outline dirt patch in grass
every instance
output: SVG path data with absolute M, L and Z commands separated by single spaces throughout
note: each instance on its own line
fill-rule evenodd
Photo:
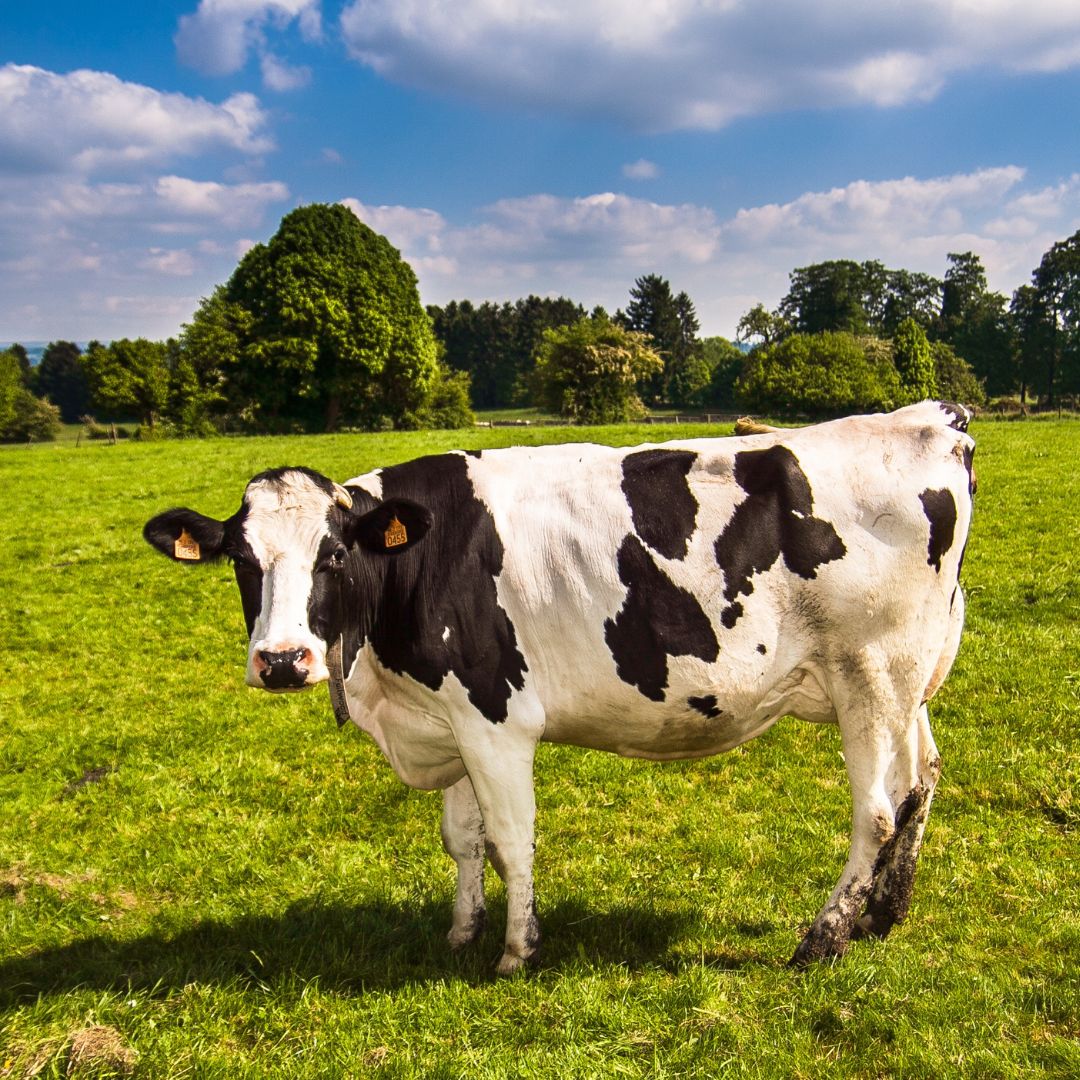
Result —
M 83 893 L 82 888 L 95 880 L 96 874 L 92 871 L 74 874 L 63 874 L 41 871 L 32 871 L 18 863 L 8 868 L 0 870 L 0 898 L 9 897 L 17 904 L 25 904 L 27 897 L 26 889 L 35 887 L 49 890 L 65 901 L 72 900 L 81 895 L 100 907 L 116 912 L 134 910 L 141 905 L 137 895 L 129 890 L 119 889 L 107 894 L 99 892 Z
M 137 1060 L 137 1053 L 126 1045 L 120 1033 L 114 1028 L 103 1025 L 95 1025 L 76 1032 L 71 1038 L 65 1075 L 72 1077 L 86 1077 L 98 1075 L 131 1075 Z

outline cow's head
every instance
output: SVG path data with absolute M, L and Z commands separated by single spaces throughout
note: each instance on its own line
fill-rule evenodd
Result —
M 359 594 L 383 577 L 370 562 L 400 555 L 419 543 L 431 525 L 431 514 L 419 504 L 399 499 L 380 502 L 355 488 L 353 493 L 310 469 L 293 466 L 260 473 L 248 483 L 239 511 L 223 522 L 187 509 L 172 509 L 153 518 L 144 527 L 145 539 L 176 562 L 205 563 L 225 558 L 233 563 L 249 637 L 247 684 L 274 691 L 298 690 L 328 679 L 327 650 L 342 632 L 345 602 L 354 611 L 375 600 Z

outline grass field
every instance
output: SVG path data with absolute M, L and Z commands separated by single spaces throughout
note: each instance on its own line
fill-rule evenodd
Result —
M 537 887 L 546 945 L 539 971 L 502 982 L 491 974 L 502 943 L 501 887 L 491 881 L 492 924 L 479 947 L 458 957 L 445 948 L 454 876 L 438 837 L 439 795 L 407 790 L 357 729 L 336 730 L 325 690 L 277 699 L 243 687 L 244 632 L 230 569 L 173 567 L 140 540 L 142 522 L 165 506 L 188 505 L 221 517 L 234 511 L 247 477 L 268 466 L 301 462 L 339 478 L 440 448 L 588 438 L 620 443 L 677 436 L 679 428 L 557 429 L 0 449 L 0 609 L 6 649 L 0 679 L 0 1077 L 129 1075 L 145 1077 L 1080 1077 L 1080 423 L 976 424 L 977 517 L 965 567 L 970 617 L 958 664 L 931 709 L 944 769 L 931 815 L 910 918 L 885 942 L 858 943 L 841 962 L 795 973 L 784 964 L 834 883 L 846 855 L 850 809 L 836 731 L 788 721 L 735 754 L 663 766 L 548 745 L 539 753 Z

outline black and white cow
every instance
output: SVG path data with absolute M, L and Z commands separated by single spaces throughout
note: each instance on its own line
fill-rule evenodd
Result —
M 797 430 L 618 449 L 595 445 L 525 447 L 432 456 L 362 475 L 341 486 L 305 468 L 272 469 L 249 481 L 239 510 L 224 523 L 183 508 L 162 513 L 144 527 L 147 541 L 178 561 L 232 560 L 250 636 L 247 683 L 271 690 L 298 690 L 329 679 L 354 722 L 374 738 L 401 779 L 412 787 L 444 790 L 443 842 L 459 869 L 450 943 L 460 947 L 479 936 L 485 921 L 483 871 L 486 854 L 507 885 L 508 921 L 499 973 L 508 974 L 535 955 L 540 937 L 533 896 L 534 752 L 541 739 L 654 759 L 692 758 L 727 751 L 764 732 L 783 715 L 839 724 L 854 806 L 851 853 L 837 885 L 794 954 L 796 964 L 842 953 L 851 937 L 886 934 L 907 912 L 919 846 L 940 767 L 925 705 L 951 669 L 965 613 L 958 577 L 971 514 L 973 443 L 963 407 L 926 401 L 886 415 L 853 417 Z

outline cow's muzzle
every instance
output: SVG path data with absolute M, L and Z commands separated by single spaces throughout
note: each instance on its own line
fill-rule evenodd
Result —
M 293 690 L 303 688 L 307 683 L 313 660 L 312 652 L 304 647 L 277 652 L 269 651 L 260 651 L 255 654 L 255 669 L 265 688 L 271 690 Z

